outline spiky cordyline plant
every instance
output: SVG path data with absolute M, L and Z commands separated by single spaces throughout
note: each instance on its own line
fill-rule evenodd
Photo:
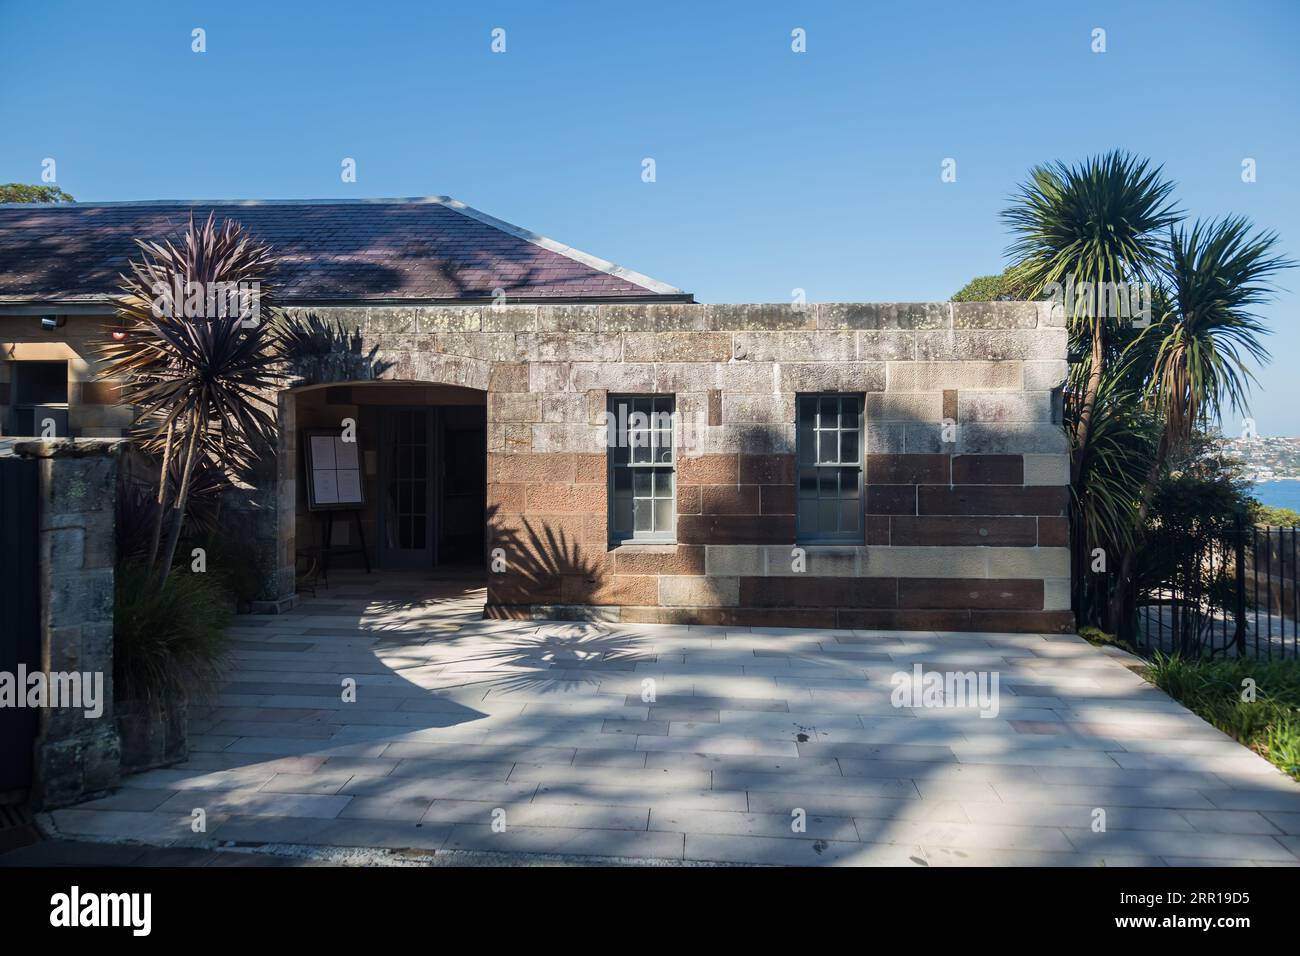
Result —
M 1176 308 L 1143 333 L 1146 348 L 1155 350 L 1147 397 L 1162 411 L 1173 450 L 1185 443 L 1198 423 L 1218 420 L 1226 408 L 1241 412 L 1253 377 L 1248 363 L 1265 363 L 1269 356 L 1260 339 L 1269 332 L 1249 310 L 1268 300 L 1274 291 L 1270 277 L 1296 264 L 1273 253 L 1279 237 L 1274 233 L 1251 234 L 1251 224 L 1243 217 L 1195 223 L 1189 232 L 1181 228 L 1171 230 L 1169 262 L 1164 275 Z
M 118 328 L 126 337 L 104 343 L 105 375 L 124 379 L 123 397 L 140 410 L 137 433 L 144 436 L 146 447 L 162 454 L 158 518 L 149 562 L 157 561 L 159 585 L 164 584 L 174 559 L 195 464 L 204 457 L 230 474 L 247 465 L 260 448 L 267 447 L 274 433 L 273 392 L 280 382 L 281 344 L 270 317 L 274 306 L 268 278 L 275 264 L 270 247 L 253 239 L 237 222 L 227 220 L 218 228 L 211 214 L 205 225 L 197 227 L 192 217 L 179 248 L 170 242 L 136 240 L 144 257 L 130 263 L 130 274 L 121 276 Z M 259 316 L 247 326 L 240 314 L 187 317 L 169 290 L 209 290 L 248 284 L 259 291 Z M 158 555 L 164 512 L 171 511 L 171 523 L 160 560 Z M 180 457 L 179 471 L 173 465 L 173 455 Z
M 1159 318 L 1125 350 L 1124 366 L 1146 372 L 1144 399 L 1163 423 L 1160 439 L 1147 469 L 1136 511 L 1136 529 L 1143 528 L 1166 460 L 1184 450 L 1197 427 L 1218 423 L 1225 408 L 1241 412 L 1253 375 L 1248 365 L 1269 360 L 1261 339 L 1268 331 L 1250 311 L 1273 295 L 1272 276 L 1296 264 L 1274 252 L 1279 237 L 1270 232 L 1252 234 L 1250 222 L 1241 216 L 1194 224 L 1190 230 L 1171 228 L 1168 259 L 1162 270 Z M 1112 620 L 1117 620 L 1132 575 L 1133 553 L 1127 550 L 1112 595 Z
M 1087 531 L 1089 548 L 1100 547 L 1112 554 L 1130 551 L 1134 542 L 1134 510 L 1146 466 L 1153 456 L 1159 432 L 1159 423 L 1149 408 L 1142 403 L 1140 392 L 1113 368 L 1103 376 L 1093 426 L 1089 431 L 1087 444 L 1073 449 L 1080 459 L 1083 478 L 1073 489 L 1075 506 L 1082 514 Z M 1078 394 L 1071 396 L 1072 401 L 1080 401 Z
M 1002 216 L 1016 237 L 1008 252 L 1014 263 L 1008 274 L 1032 297 L 1041 296 L 1050 283 L 1093 283 L 1095 289 L 1150 280 L 1163 260 L 1163 232 L 1182 217 L 1169 200 L 1174 184 L 1161 178 L 1161 168 L 1150 169 L 1148 162 L 1117 150 L 1074 166 L 1058 163 L 1034 168 Z M 1104 372 L 1108 334 L 1115 322 L 1102 314 L 1100 295 L 1077 298 L 1067 319 L 1073 344 L 1087 346 L 1088 366 L 1073 421 L 1075 448 L 1085 449 Z M 1082 464 L 1077 453 L 1073 458 L 1072 475 L 1077 484 Z

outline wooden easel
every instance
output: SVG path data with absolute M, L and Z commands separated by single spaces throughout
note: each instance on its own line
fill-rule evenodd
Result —
M 328 587 L 328 569 L 330 556 L 359 553 L 362 555 L 367 574 L 372 573 L 365 542 L 360 509 L 328 509 L 317 512 L 322 516 L 322 531 L 320 552 L 322 577 Z M 332 547 L 332 537 L 335 515 L 344 511 L 351 514 L 357 531 L 359 546 L 337 549 Z

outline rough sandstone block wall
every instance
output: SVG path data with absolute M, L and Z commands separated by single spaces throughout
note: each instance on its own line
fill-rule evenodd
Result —
M 396 364 L 390 378 L 463 385 L 488 391 L 490 548 L 500 548 L 505 570 L 490 574 L 488 614 L 503 617 L 595 618 L 631 622 L 1049 631 L 1070 629 L 1066 443 L 1059 421 L 1059 388 L 1066 376 L 1066 335 L 1060 314 L 1045 303 L 906 303 L 882 304 L 537 306 L 332 310 Z M 864 394 L 864 540 L 855 546 L 804 546 L 801 563 L 795 560 L 795 401 L 798 393 L 829 391 Z M 604 410 L 610 393 L 671 393 L 676 399 L 677 543 L 612 547 L 608 542 Z
M 601 617 L 615 620 L 882 627 L 1060 630 L 1071 626 L 1068 597 L 1067 458 L 1055 391 L 1066 377 L 1066 338 L 1060 313 L 1044 303 L 905 303 L 899 304 L 737 305 L 464 306 L 317 310 L 361 332 L 394 366 L 387 378 L 464 386 L 488 393 L 490 546 L 503 548 L 507 571 L 490 576 L 489 614 L 503 616 Z M 794 571 L 794 396 L 815 390 L 864 393 L 864 541 L 856 546 L 807 546 L 801 571 Z M 608 393 L 665 393 L 676 399 L 677 544 L 608 546 L 604 414 Z M 97 382 L 90 320 L 76 317 L 52 339 L 34 316 L 0 322 L 5 358 L 68 360 L 70 424 L 81 435 L 117 435 L 129 421 L 130 409 L 116 405 L 115 383 Z M 293 594 L 295 476 L 289 454 L 257 483 L 249 533 L 267 543 L 270 604 Z M 284 450 L 295 442 L 292 401 L 281 404 Z M 9 362 L 0 362 L 0 400 L 7 399 Z
M 15 399 L 13 392 L 13 363 L 21 361 L 60 361 L 68 363 L 68 429 L 72 436 L 83 438 L 123 437 L 133 420 L 133 409 L 120 404 L 119 382 L 100 378 L 101 363 L 96 351 L 112 321 L 111 316 L 70 316 L 65 326 L 53 332 L 43 330 L 39 315 L 27 316 L 0 316 L 0 435 L 9 429 L 9 407 Z

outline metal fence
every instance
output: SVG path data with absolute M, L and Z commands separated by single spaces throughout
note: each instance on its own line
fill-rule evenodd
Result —
M 1300 529 L 1237 524 L 1188 548 L 1185 542 L 1147 555 L 1148 574 L 1136 587 L 1133 643 L 1144 652 L 1161 651 L 1195 657 L 1245 657 L 1269 659 L 1300 658 L 1300 613 L 1297 609 L 1297 558 L 1300 553 Z

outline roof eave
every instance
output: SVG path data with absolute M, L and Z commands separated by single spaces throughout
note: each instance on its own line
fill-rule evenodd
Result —
M 411 299 L 389 298 L 358 299 L 354 298 L 298 298 L 278 296 L 275 307 L 282 309 L 351 308 L 479 307 L 497 302 L 494 296 Z M 117 296 L 88 296 L 53 299 L 13 299 L 0 296 L 0 315 L 38 315 L 54 313 L 72 315 L 96 315 L 117 309 Z M 508 297 L 507 305 L 541 305 L 564 306 L 598 305 L 691 304 L 695 302 L 693 294 L 683 292 L 675 295 L 560 297 Z

